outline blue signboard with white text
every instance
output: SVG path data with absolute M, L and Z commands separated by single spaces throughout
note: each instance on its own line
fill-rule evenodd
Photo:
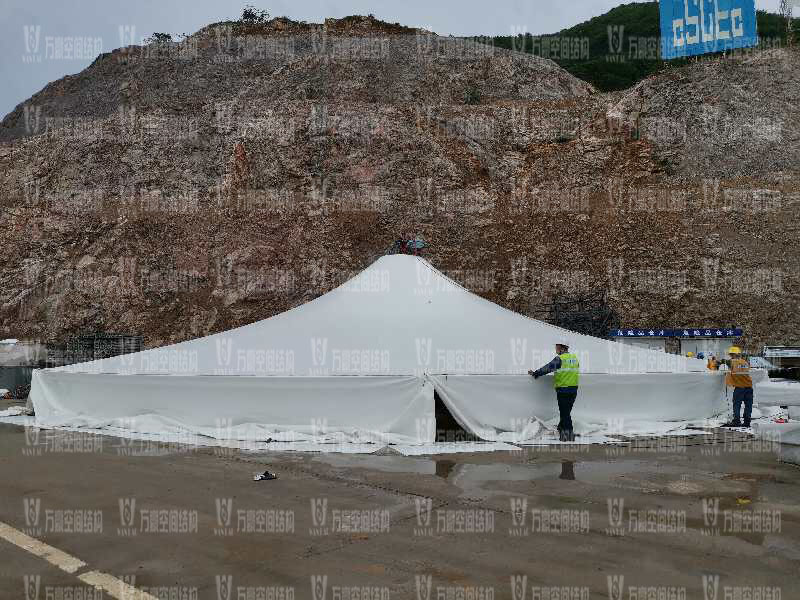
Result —
M 742 328 L 736 327 L 706 327 L 698 328 L 693 327 L 689 328 L 625 328 L 615 329 L 610 332 L 609 337 L 667 337 L 690 338 L 735 338 L 742 337 L 743 333 Z
M 660 0 L 660 16 L 663 60 L 754 46 L 758 44 L 756 17 L 755 0 Z

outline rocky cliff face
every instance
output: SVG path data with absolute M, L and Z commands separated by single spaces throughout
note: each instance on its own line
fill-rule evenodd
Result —
M 119 330 L 143 334 L 151 346 L 219 331 L 274 315 L 326 292 L 385 252 L 398 237 L 422 236 L 431 247 L 425 253 L 437 267 L 488 299 L 529 315 L 542 303 L 592 290 L 605 290 L 627 326 L 734 324 L 745 327 L 749 344 L 798 341 L 797 222 L 798 178 L 797 53 L 788 52 L 707 62 L 658 75 L 624 94 L 602 95 L 547 60 L 363 18 L 352 18 L 312 25 L 277 19 L 262 27 L 228 23 L 207 27 L 180 44 L 133 47 L 103 55 L 84 72 L 53 83 L 8 115 L 0 126 L 0 179 L 5 237 L 0 292 L 0 327 L 11 335 L 55 339 L 83 330 Z

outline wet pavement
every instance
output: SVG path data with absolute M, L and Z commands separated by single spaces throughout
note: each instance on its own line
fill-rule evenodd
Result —
M 0 522 L 83 561 L 86 566 L 70 574 L 6 540 L 0 540 L 0 598 L 88 598 L 92 589 L 78 577 L 95 569 L 157 597 L 214 599 L 303 598 L 322 600 L 410 598 L 420 600 L 459 598 L 526 598 L 682 598 L 703 600 L 754 597 L 800 598 L 800 467 L 779 462 L 780 447 L 736 433 L 644 440 L 629 446 L 526 447 L 516 451 L 415 457 L 308 453 L 252 454 L 225 449 L 184 447 L 82 434 L 44 432 L 4 425 L 0 427 L 0 476 L 3 482 Z M 253 482 L 253 474 L 267 469 L 278 474 L 278 480 Z M 110 591 L 101 597 L 125 597 Z

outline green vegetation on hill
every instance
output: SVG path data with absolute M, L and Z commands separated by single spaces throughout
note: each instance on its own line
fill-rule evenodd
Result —
M 666 62 L 658 59 L 653 49 L 658 47 L 660 32 L 660 20 L 658 2 L 640 2 L 621 5 L 598 17 L 546 37 L 573 40 L 588 40 L 588 59 L 586 55 L 586 42 L 578 59 L 548 56 L 575 76 L 590 83 L 603 92 L 628 88 L 644 78 L 662 69 L 668 64 L 677 66 L 686 63 L 685 58 Z M 780 15 L 757 10 L 757 29 L 762 40 L 780 40 L 781 45 L 785 45 L 785 22 Z M 515 36 L 494 37 L 494 46 L 542 55 L 543 40 L 527 34 Z M 617 53 L 611 50 L 610 32 L 622 32 L 622 41 Z M 639 42 L 641 57 L 631 56 L 631 38 Z M 800 43 L 800 19 L 795 19 L 795 39 Z M 646 45 L 649 38 L 650 46 Z

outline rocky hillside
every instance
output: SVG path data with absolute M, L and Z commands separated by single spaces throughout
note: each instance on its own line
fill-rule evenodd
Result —
M 0 125 L 1 226 L 6 235 L 0 283 L 0 334 L 56 340 L 83 330 L 112 330 L 143 334 L 150 346 L 215 332 L 270 316 L 324 293 L 383 254 L 397 238 L 420 236 L 429 243 L 428 258 L 438 267 L 488 299 L 529 314 L 552 300 L 602 290 L 627 326 L 734 324 L 746 328 L 748 345 L 798 341 L 798 224 L 797 53 L 787 52 L 687 66 L 647 80 L 628 92 L 604 96 L 547 60 L 358 16 L 317 25 L 277 19 L 259 27 L 227 22 L 210 26 L 181 42 L 122 49 L 103 55 L 82 73 L 54 82 L 10 113 Z

